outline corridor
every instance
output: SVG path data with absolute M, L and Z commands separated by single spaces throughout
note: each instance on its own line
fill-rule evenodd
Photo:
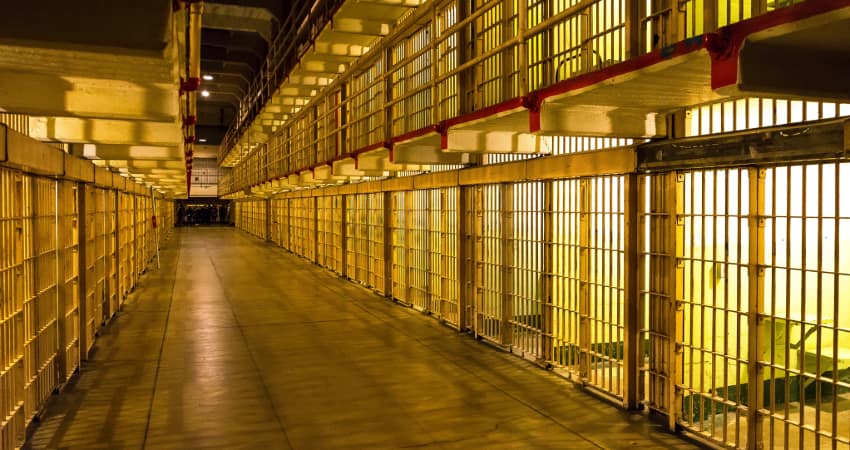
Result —
M 29 442 L 30 448 L 137 449 L 252 448 L 256 449 L 407 448 L 572 448 L 689 448 L 693 446 L 636 413 L 630 414 L 582 392 L 578 387 L 515 356 L 491 348 L 400 305 L 395 304 L 289 253 L 229 228 L 196 228 L 177 230 L 164 246 L 159 270 L 153 263 L 115 319 L 103 329 L 90 361 L 82 365 L 82 373 L 53 401 Z

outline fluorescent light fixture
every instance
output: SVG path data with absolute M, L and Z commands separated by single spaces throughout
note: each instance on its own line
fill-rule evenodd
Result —
M 209 74 L 206 74 L 202 76 L 203 79 L 209 81 L 213 80 L 214 78 L 213 76 Z
M 202 96 L 205 97 L 209 97 L 210 93 L 209 91 L 205 90 L 204 89 L 201 93 Z

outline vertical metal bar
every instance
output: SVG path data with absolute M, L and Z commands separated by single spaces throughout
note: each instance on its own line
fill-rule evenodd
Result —
M 87 272 L 86 262 L 88 252 L 92 250 L 88 248 L 86 216 L 86 185 L 79 184 L 77 200 L 78 202 L 77 210 L 78 214 L 78 234 L 79 238 L 78 249 L 78 285 L 79 311 L 78 315 L 79 345 L 80 360 L 88 359 L 88 339 L 86 330 L 87 324 L 88 307 L 86 297 L 88 287 L 86 274 Z
M 341 223 L 340 227 L 341 247 L 341 258 L 340 262 L 341 276 L 351 278 L 353 274 L 349 274 L 347 268 L 347 261 L 349 249 L 347 244 L 348 238 L 348 232 L 347 228 L 348 224 L 347 211 L 348 206 L 347 203 L 347 195 L 340 195 Z
M 312 237 L 313 250 L 312 259 L 313 262 L 319 262 L 319 240 L 318 236 L 319 232 L 318 225 L 319 221 L 318 206 L 318 197 L 307 197 L 309 207 L 313 217 L 308 216 L 309 224 L 310 228 L 309 232 Z
M 513 266 L 514 262 L 512 237 L 513 233 L 513 184 L 503 183 L 499 185 L 501 192 L 500 214 L 501 226 L 501 234 L 500 238 L 501 250 L 501 298 L 502 308 L 500 321 L 501 321 L 500 343 L 505 346 L 510 346 L 512 342 L 512 334 L 511 321 L 513 317 Z
M 624 378 L 623 389 L 623 406 L 627 409 L 638 409 L 640 400 L 638 382 L 642 348 L 640 344 L 641 312 L 638 269 L 639 261 L 638 255 L 640 251 L 639 235 L 640 225 L 639 215 L 640 211 L 638 177 L 637 173 L 623 175 L 624 189 L 624 229 L 622 230 L 624 247 L 624 265 L 623 269 L 624 279 L 624 348 L 623 374 Z
M 582 383 L 588 382 L 590 375 L 590 348 L 591 344 L 590 295 L 590 215 L 591 208 L 590 200 L 590 181 L 583 177 L 579 182 L 579 294 L 578 309 L 579 317 L 579 376 Z
M 553 302 L 554 280 L 554 242 L 555 238 L 554 227 L 554 205 L 553 180 L 542 182 L 542 191 L 538 191 L 543 195 L 542 203 L 543 207 L 543 255 L 541 297 L 542 303 L 541 346 L 539 358 L 543 361 L 551 361 L 554 350 L 553 338 L 554 334 L 554 307 Z
M 56 189 L 55 201 L 56 203 L 54 232 L 55 230 L 56 254 L 56 284 L 57 288 L 56 299 L 56 309 L 57 331 L 56 342 L 57 350 L 54 379 L 57 386 L 66 380 L 67 369 L 66 340 L 66 317 L 65 313 L 67 301 L 66 294 L 65 259 L 66 247 L 61 239 L 65 233 L 71 233 L 71 229 L 64 229 L 63 224 L 65 213 L 64 206 L 67 201 L 66 197 L 67 193 L 64 188 L 68 181 L 60 180 L 55 181 Z M 4 349 L 6 345 L 3 341 Z
M 528 26 L 528 0 L 518 0 L 517 21 L 517 30 L 519 46 L 518 51 L 519 62 L 517 82 L 520 90 L 515 95 L 523 96 L 527 95 L 530 89 L 528 77 L 529 71 L 529 65 L 528 44 L 526 39 L 525 32 Z
M 268 241 L 270 237 L 270 230 L 271 222 L 270 213 L 271 208 L 269 206 L 269 199 L 264 199 L 260 201 L 266 206 L 263 209 L 264 216 L 263 219 L 263 233 L 262 238 L 264 241 Z
M 459 186 L 456 198 L 457 223 L 456 234 L 458 245 L 457 269 L 459 289 L 458 295 L 459 309 L 459 331 L 464 331 L 470 323 L 470 318 L 472 311 L 472 299 L 471 290 L 472 276 L 469 265 L 467 261 L 471 255 L 470 240 L 468 236 L 469 231 L 468 227 L 467 216 L 471 208 L 470 188 L 463 186 Z
M 764 246 L 764 221 L 762 216 L 764 209 L 764 189 L 765 169 L 751 168 L 749 176 L 750 180 L 749 193 L 749 244 L 748 255 L 749 259 L 748 270 L 749 283 L 748 338 L 748 381 L 748 406 L 747 413 L 748 449 L 763 449 L 763 416 L 758 413 L 763 404 L 763 368 L 759 362 L 762 358 L 763 350 L 762 322 L 759 316 L 764 311 L 764 276 L 762 250 Z
M 387 191 L 382 193 L 383 197 L 383 241 L 384 281 L 383 293 L 387 296 L 392 297 L 393 287 L 393 263 L 393 234 L 392 223 L 393 211 L 392 207 L 393 201 L 393 191 Z
M 487 99 L 494 103 L 502 100 L 506 100 L 514 97 L 510 80 L 511 74 L 515 72 L 514 66 L 516 62 L 513 53 L 514 49 L 509 47 L 502 51 L 502 67 L 499 76 L 501 87 L 501 99 Z M 502 42 L 507 42 L 513 38 L 513 28 L 510 23 L 511 18 L 514 14 L 514 0 L 502 0 L 502 17 L 493 21 L 499 20 L 499 24 L 494 26 L 501 27 L 501 36 Z M 526 4 L 528 0 L 523 0 L 518 3 Z
M 669 356 L 670 362 L 666 388 L 667 393 L 668 428 L 673 432 L 676 428 L 676 423 L 682 412 L 682 390 L 678 388 L 683 382 L 683 346 L 679 344 L 684 341 L 684 314 L 681 300 L 684 296 L 684 266 L 681 257 L 683 253 L 684 237 L 684 227 L 682 211 L 684 201 L 684 175 L 672 172 L 665 187 L 666 202 L 668 206 L 671 228 L 664 238 L 668 241 L 665 247 L 668 252 L 669 263 L 666 267 L 669 271 L 666 275 L 667 292 L 669 296 L 666 311 L 666 322 L 664 326 L 669 337 L 666 351 Z

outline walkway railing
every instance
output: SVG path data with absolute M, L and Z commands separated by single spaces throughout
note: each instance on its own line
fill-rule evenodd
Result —
M 268 180 L 465 121 L 471 114 L 477 117 L 534 103 L 542 90 L 587 73 L 594 72 L 718 28 L 790 4 L 759 1 L 729 0 L 640 3 L 621 0 L 532 0 L 525 2 L 502 0 L 467 3 L 456 0 L 430 1 L 406 16 L 395 29 L 328 86 L 317 86 L 318 94 L 304 104 L 292 106 L 290 118 L 265 142 L 238 139 L 253 117 L 285 78 L 264 77 L 261 86 L 251 90 L 251 107 L 245 110 L 221 147 L 220 162 L 233 150 L 255 159 L 266 149 L 260 160 L 249 163 L 239 161 L 236 166 L 252 165 L 266 171 L 259 180 Z M 314 38 L 335 7 L 325 0 L 310 15 L 310 27 L 302 27 L 297 39 Z M 236 169 L 234 188 L 244 188 L 257 181 L 256 174 Z

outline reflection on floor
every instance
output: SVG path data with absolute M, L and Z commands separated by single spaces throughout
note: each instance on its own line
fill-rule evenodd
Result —
M 245 448 L 259 449 L 404 448 L 693 448 L 691 444 L 665 432 L 641 415 L 627 413 L 582 392 L 574 385 L 519 358 L 485 346 L 410 309 L 399 306 L 281 250 L 227 227 L 178 230 L 162 254 L 162 268 L 151 270 L 98 341 L 92 360 L 84 364 L 81 375 L 54 402 L 30 441 L 31 448 L 132 449 Z

